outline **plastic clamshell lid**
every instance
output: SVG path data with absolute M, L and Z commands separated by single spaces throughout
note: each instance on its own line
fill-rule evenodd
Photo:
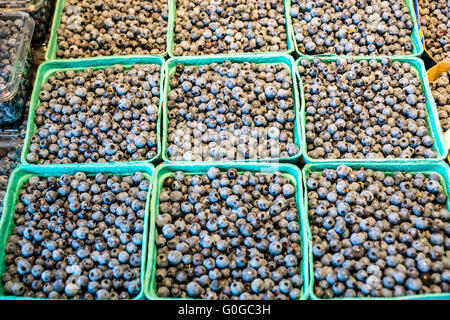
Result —
M 34 12 L 42 7 L 45 0 L 22 0 L 12 1 L 4 0 L 0 0 L 0 12 L 9 11 L 17 11 L 22 10 L 28 12 L 26 13 Z
M 4 84 L 0 84 L 0 102 L 9 100 L 16 94 L 24 69 L 25 63 L 30 45 L 31 38 L 33 33 L 35 24 L 32 18 L 26 12 L 12 12 L 8 13 L 0 13 L 0 21 L 7 21 L 19 19 L 23 19 L 24 23 L 21 30 L 20 30 L 16 48 L 15 55 L 12 59 L 11 64 L 12 66 L 8 81 Z M 10 39 L 0 39 L 0 45 L 2 41 L 6 41 Z M 0 68 L 0 72 L 3 71 L 1 66 Z

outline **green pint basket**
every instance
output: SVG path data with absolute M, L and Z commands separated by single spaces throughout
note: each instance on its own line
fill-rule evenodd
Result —
M 319 173 L 326 169 L 335 169 L 340 165 L 346 165 L 354 169 L 364 168 L 378 171 L 382 171 L 387 175 L 392 175 L 395 171 L 408 172 L 416 174 L 419 173 L 426 175 L 433 173 L 439 174 L 444 190 L 448 196 L 446 207 L 450 210 L 450 198 L 449 194 L 450 178 L 450 167 L 443 162 L 431 164 L 411 164 L 406 166 L 399 163 L 392 164 L 388 166 L 384 164 L 368 164 L 367 162 L 353 163 L 343 162 L 340 164 L 307 164 L 303 170 L 303 178 L 304 192 L 303 211 L 308 219 L 308 198 L 307 179 L 311 173 Z M 330 300 L 390 300 L 394 299 L 399 300 L 450 300 L 450 293 L 443 293 L 439 294 L 422 294 L 388 298 L 378 297 L 342 298 L 335 298 Z M 312 250 L 312 236 L 309 221 L 308 228 L 309 264 L 310 298 L 313 300 L 327 300 L 321 299 L 314 294 L 314 260 Z
M 55 10 L 51 26 L 51 32 L 45 57 L 45 61 L 55 60 L 59 60 L 56 55 L 59 49 L 58 42 L 58 31 L 61 23 L 61 19 L 66 1 L 67 0 L 57 0 L 55 7 Z M 166 51 L 158 56 L 164 57 L 167 56 L 167 50 L 169 46 L 169 36 L 167 33 L 166 38 Z M 169 1 L 168 5 L 169 9 L 169 15 L 167 27 L 169 33 L 170 24 L 169 23 L 171 14 L 170 7 L 170 1 Z M 95 57 L 89 57 L 88 59 L 98 59 Z M 69 60 L 75 60 L 74 58 Z
M 170 76 L 175 73 L 176 65 L 180 64 L 192 66 L 199 66 L 214 63 L 221 63 L 228 60 L 234 63 L 242 63 L 246 62 L 260 64 L 283 64 L 290 73 L 293 80 L 293 94 L 295 118 L 294 127 L 294 143 L 300 148 L 300 152 L 296 155 L 288 158 L 272 158 L 253 160 L 241 160 L 239 161 L 268 162 L 284 162 L 295 163 L 300 159 L 302 151 L 301 143 L 300 116 L 300 98 L 295 79 L 296 69 L 294 60 L 291 56 L 283 54 L 269 54 L 249 56 L 250 55 L 224 55 L 202 56 L 178 57 L 169 59 L 166 63 L 164 96 L 163 99 L 163 126 L 162 149 L 162 161 L 169 163 L 177 163 L 177 161 L 170 160 L 168 154 L 168 102 L 168 95 L 170 91 Z M 234 160 L 225 160 L 232 162 Z M 214 162 L 212 161 L 204 161 L 207 162 Z
M 306 163 L 319 163 L 336 164 L 344 162 L 353 163 L 358 163 L 362 162 L 371 163 L 391 164 L 422 163 L 434 163 L 445 159 L 448 153 L 439 119 L 435 102 L 433 98 L 423 62 L 419 59 L 414 57 L 401 57 L 389 58 L 392 60 L 410 64 L 412 68 L 416 71 L 426 98 L 427 115 L 426 119 L 429 134 L 434 140 L 433 149 L 436 151 L 437 157 L 428 159 L 423 158 L 411 159 L 401 159 L 403 158 L 388 159 L 384 158 L 380 159 L 314 159 L 308 156 L 308 146 L 306 140 L 306 104 L 304 96 L 304 89 L 301 77 L 298 71 L 300 60 L 305 58 L 312 61 L 315 57 L 304 57 L 298 59 L 296 63 L 297 67 L 296 71 L 299 84 L 300 96 L 302 97 L 301 104 L 301 114 L 302 144 L 301 142 L 303 156 Z M 333 57 L 319 57 L 322 61 L 328 64 L 340 58 L 350 58 L 350 56 L 339 57 L 335 56 Z M 356 61 L 367 60 L 374 60 L 381 61 L 382 57 L 353 57 Z
M 268 52 L 259 52 L 237 53 L 232 53 L 228 54 L 229 56 L 238 55 L 244 55 L 249 56 L 262 55 L 272 53 L 282 54 L 283 53 L 288 54 L 293 53 L 296 45 L 293 36 L 291 17 L 289 13 L 290 11 L 290 0 L 283 0 L 285 10 L 284 15 L 286 19 L 286 34 L 287 38 L 286 40 L 288 49 L 284 51 L 276 52 L 266 51 Z M 167 46 L 167 52 L 170 57 L 175 57 L 174 52 L 175 43 L 174 42 L 175 30 L 176 10 L 176 0 L 169 0 L 169 21 L 168 25 Z M 203 56 L 211 56 L 209 55 L 194 55 L 198 57 Z
M 406 55 L 411 56 L 420 57 L 424 50 L 423 44 L 420 37 L 418 24 L 416 18 L 416 13 L 415 13 L 413 0 L 403 0 L 405 4 L 409 10 L 409 14 L 412 19 L 414 25 L 411 36 L 411 40 L 413 47 L 412 55 Z M 291 37 L 295 47 L 296 56 L 299 57 L 312 56 L 316 57 L 337 56 L 336 54 L 330 54 L 310 55 L 300 52 L 298 46 L 297 42 L 295 38 L 294 28 L 291 26 L 292 35 Z M 402 55 L 393 55 L 392 58 L 396 58 L 403 57 Z M 362 55 L 359 57 L 368 57 L 363 55 Z M 372 56 L 375 57 L 377 56 Z

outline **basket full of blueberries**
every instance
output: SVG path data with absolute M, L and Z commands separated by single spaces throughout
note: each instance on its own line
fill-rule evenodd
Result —
M 57 0 L 0 1 L 0 300 L 294 300 L 398 299 L 403 300 L 450 300 L 450 169 L 444 132 L 450 132 L 449 0 L 391 0 Z M 25 140 L 6 127 L 26 123 Z M 427 71 L 424 51 L 440 64 Z

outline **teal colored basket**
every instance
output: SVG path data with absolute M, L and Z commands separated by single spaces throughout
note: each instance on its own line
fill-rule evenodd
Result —
M 120 64 L 127 68 L 131 68 L 133 64 L 139 64 L 143 65 L 150 64 L 156 64 L 161 67 L 160 74 L 160 99 L 158 108 L 157 135 L 157 153 L 155 157 L 147 161 L 119 162 L 120 163 L 145 163 L 149 162 L 155 164 L 159 159 L 161 155 L 161 120 L 162 103 L 163 99 L 162 95 L 164 88 L 164 67 L 165 63 L 162 57 L 155 55 L 150 55 L 146 56 L 131 56 L 109 57 L 103 57 L 94 59 L 64 60 L 57 60 L 44 63 L 40 66 L 37 73 L 33 91 L 31 96 L 29 112 L 27 124 L 27 130 L 21 157 L 21 164 L 29 164 L 26 159 L 30 146 L 32 138 L 37 128 L 34 120 L 36 116 L 35 112 L 37 107 L 40 106 L 39 94 L 42 86 L 47 80 L 51 76 L 58 71 L 66 71 L 71 70 L 78 71 L 90 68 L 94 70 L 104 69 L 112 66 L 116 64 Z M 91 165 L 88 163 L 79 163 L 78 166 Z M 60 164 L 50 164 L 51 166 Z
M 396 171 L 408 172 L 416 174 L 421 173 L 427 176 L 431 173 L 437 173 L 441 178 L 441 182 L 448 197 L 446 208 L 450 209 L 450 196 L 449 192 L 450 182 L 450 167 L 443 162 L 431 164 L 411 164 L 406 166 L 398 163 L 387 166 L 383 164 L 369 164 L 366 162 L 354 163 L 342 162 L 341 165 L 346 165 L 354 169 L 361 168 L 382 171 L 388 175 L 392 174 Z M 441 294 L 424 294 L 387 298 L 375 298 L 371 297 L 351 298 L 336 298 L 331 300 L 412 300 L 450 300 L 450 293 L 443 293 Z M 304 192 L 303 211 L 307 218 L 309 227 L 308 210 L 308 197 L 307 180 L 310 173 L 319 173 L 326 169 L 336 169 L 338 164 L 333 165 L 327 164 L 307 164 L 303 170 L 303 182 Z M 314 294 L 314 260 L 312 252 L 312 237 L 310 228 L 308 228 L 308 240 L 309 264 L 310 298 L 313 300 L 328 300 L 326 299 L 321 299 Z
M 157 166 L 153 179 L 154 188 L 152 189 L 151 210 L 150 233 L 149 250 L 147 266 L 147 271 L 144 284 L 144 292 L 146 297 L 151 300 L 180 300 L 173 298 L 162 298 L 157 295 L 156 268 L 156 260 L 157 250 L 155 240 L 158 235 L 156 224 L 156 218 L 159 214 L 159 196 L 162 189 L 164 180 L 168 177 L 173 176 L 174 172 L 180 170 L 190 175 L 201 174 L 205 174 L 210 167 L 217 167 L 222 171 L 232 168 L 236 168 L 240 174 L 245 171 L 267 173 L 272 173 L 276 171 L 282 172 L 290 181 L 295 187 L 296 191 L 295 195 L 299 213 L 299 221 L 301 225 L 301 232 L 302 260 L 300 265 L 301 273 L 304 279 L 304 283 L 300 300 L 306 300 L 309 294 L 309 277 L 308 273 L 309 267 L 307 258 L 309 255 L 307 241 L 308 237 L 307 232 L 308 227 L 307 218 L 307 214 L 302 209 L 302 203 L 303 195 L 301 171 L 296 166 L 289 164 L 251 163 L 239 162 L 233 164 L 222 162 L 217 162 L 205 164 L 186 162 L 185 163 L 169 164 L 164 163 Z
M 418 2 L 417 0 L 413 0 L 413 4 L 415 12 L 416 16 L 415 14 L 416 21 L 418 25 L 419 34 L 421 39 L 422 45 L 423 43 L 423 37 L 421 32 L 421 28 L 419 20 L 419 13 Z
M 3 275 L 6 269 L 4 261 L 5 253 L 5 247 L 12 230 L 15 226 L 14 220 L 15 208 L 19 200 L 19 193 L 23 184 L 33 176 L 45 177 L 54 176 L 59 176 L 63 174 L 74 174 L 77 172 L 84 172 L 89 176 L 93 176 L 98 173 L 104 173 L 108 175 L 120 175 L 124 176 L 131 175 L 136 172 L 142 172 L 145 178 L 150 181 L 149 191 L 146 200 L 144 221 L 143 242 L 141 252 L 141 271 L 140 275 L 141 289 L 139 293 L 133 300 L 144 300 L 144 287 L 147 262 L 148 239 L 149 233 L 150 207 L 151 191 L 154 169 L 152 164 L 117 164 L 113 165 L 107 164 L 93 164 L 95 165 L 80 167 L 76 165 L 42 166 L 20 165 L 13 171 L 9 180 L 8 186 L 5 197 L 3 214 L 0 220 L 0 275 Z M 0 300 L 41 300 L 43 299 L 15 296 L 5 296 L 4 288 L 1 280 L 0 282 Z
M 409 14 L 412 19 L 414 26 L 411 36 L 411 41 L 413 45 L 413 51 L 412 55 L 407 55 L 410 56 L 420 57 L 423 53 L 424 49 L 419 32 L 419 29 L 416 17 L 413 0 L 404 0 L 405 3 L 409 10 Z M 300 52 L 298 46 L 297 42 L 295 38 L 294 28 L 292 26 L 291 29 L 292 33 L 291 37 L 295 46 L 295 50 L 297 57 L 306 57 L 311 56 L 318 57 L 337 56 L 334 54 L 309 55 Z M 398 58 L 404 56 L 399 56 L 393 55 L 392 58 Z M 359 56 L 362 57 L 367 57 L 365 56 Z M 290 17 L 290 13 L 288 12 L 288 13 Z M 374 57 L 376 56 L 371 56 Z
M 243 53 L 229 54 L 230 56 L 239 55 L 253 56 L 256 55 L 262 55 L 270 53 L 275 53 L 280 54 L 284 53 L 289 54 L 294 52 L 296 45 L 293 36 L 292 38 L 293 33 L 290 13 L 290 0 L 283 0 L 285 9 L 287 44 L 289 50 L 277 52 L 253 52 Z M 174 38 L 175 34 L 174 34 L 176 14 L 176 0 L 169 0 L 169 17 L 167 43 L 167 48 L 169 57 L 175 57 L 174 52 L 174 45 L 175 47 Z M 211 56 L 209 55 L 195 55 L 196 57 L 207 56 Z
M 423 61 L 414 57 L 388 57 L 392 60 L 410 64 L 413 69 L 416 70 L 426 98 L 427 114 L 426 120 L 427 122 L 428 134 L 434 139 L 434 143 L 433 147 L 437 154 L 437 158 L 427 159 L 402 159 L 400 158 L 390 159 L 314 159 L 308 156 L 308 146 L 306 140 L 306 105 L 304 97 L 304 89 L 301 77 L 298 71 L 298 67 L 301 59 L 307 59 L 311 61 L 316 57 L 301 57 L 296 62 L 296 69 L 297 79 L 299 83 L 300 96 L 302 97 L 301 104 L 301 127 L 303 139 L 301 143 L 303 156 L 306 163 L 319 163 L 336 164 L 344 162 L 351 163 L 358 163 L 362 162 L 371 163 L 390 164 L 394 163 L 398 164 L 417 163 L 436 163 L 446 158 L 448 152 L 437 112 L 437 108 L 431 90 Z M 353 58 L 357 61 L 366 60 L 373 60 L 381 61 L 382 57 L 355 57 L 345 56 L 339 57 L 336 56 L 332 57 L 318 57 L 324 62 L 328 64 L 340 58 Z
M 416 14 L 416 16 L 419 32 L 420 39 L 422 44 L 424 48 L 424 50 L 423 54 L 421 58 L 425 61 L 425 65 L 428 67 L 432 67 L 442 61 L 437 61 L 430 53 L 427 49 L 425 45 L 425 40 L 423 32 L 421 29 L 419 6 L 419 5 L 417 0 L 411 0 L 414 2 L 414 6 Z
M 55 7 L 50 36 L 45 56 L 46 61 L 56 60 L 60 60 L 56 56 L 59 49 L 58 42 L 58 31 L 61 23 L 61 19 L 66 1 L 67 0 L 57 0 Z M 167 34 L 166 39 L 166 51 L 158 56 L 164 57 L 167 56 L 167 49 L 169 45 L 169 37 Z M 171 14 L 170 7 L 170 2 L 169 5 L 169 17 L 167 27 L 169 32 L 170 25 L 169 23 Z M 99 57 L 91 57 L 85 59 L 96 59 Z M 126 55 L 122 56 L 126 58 Z M 73 58 L 69 60 L 74 60 Z
M 169 159 L 168 152 L 168 95 L 170 91 L 170 76 L 175 73 L 176 65 L 180 63 L 184 65 L 199 66 L 214 63 L 221 63 L 228 60 L 234 63 L 242 63 L 247 62 L 259 64 L 283 64 L 289 72 L 293 80 L 293 93 L 295 118 L 294 127 L 294 142 L 301 149 L 298 155 L 286 158 L 273 158 L 253 160 L 239 160 L 241 161 L 264 162 L 282 162 L 295 163 L 300 159 L 302 151 L 301 141 L 303 141 L 301 136 L 302 132 L 300 128 L 300 99 L 297 86 L 295 79 L 297 72 L 295 62 L 291 56 L 284 54 L 278 54 L 269 53 L 265 54 L 250 56 L 246 54 L 226 55 L 199 56 L 179 57 L 169 59 L 166 63 L 165 68 L 165 82 L 162 113 L 163 113 L 162 161 L 169 163 L 177 163 L 180 161 L 173 161 Z M 204 161 L 212 163 L 214 161 Z M 232 162 L 233 160 L 228 160 Z

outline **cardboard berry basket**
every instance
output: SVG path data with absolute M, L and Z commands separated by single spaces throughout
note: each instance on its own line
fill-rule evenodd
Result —
M 31 99 L 27 124 L 27 130 L 23 150 L 22 148 L 21 164 L 29 164 L 26 159 L 28 153 L 32 138 L 37 128 L 34 121 L 36 116 L 36 108 L 40 105 L 39 94 L 42 86 L 47 80 L 51 76 L 57 71 L 61 71 L 65 72 L 69 70 L 79 71 L 91 68 L 94 70 L 104 69 L 118 64 L 122 65 L 126 69 L 131 68 L 133 64 L 147 65 L 150 64 L 156 64 L 160 66 L 160 99 L 158 109 L 158 116 L 156 133 L 158 138 L 157 145 L 157 155 L 152 159 L 143 161 L 127 162 L 120 163 L 144 163 L 149 162 L 154 164 L 159 160 L 161 152 L 161 126 L 160 124 L 162 104 L 163 99 L 162 94 L 164 86 L 164 67 L 165 63 L 162 57 L 155 55 L 150 55 L 146 56 L 122 56 L 81 59 L 77 60 L 60 60 L 52 61 L 41 64 L 38 70 Z M 89 165 L 85 163 L 79 163 L 80 166 Z
M 144 176 L 150 183 L 145 206 L 143 241 L 141 251 L 141 268 L 140 277 L 141 289 L 139 293 L 133 300 L 140 300 L 144 299 L 144 284 L 147 259 L 148 241 L 150 213 L 150 203 L 152 183 L 154 171 L 153 165 L 149 164 L 93 164 L 93 165 L 81 167 L 77 165 L 43 166 L 20 165 L 13 171 L 9 181 L 4 203 L 4 211 L 0 221 L 0 275 L 3 275 L 6 267 L 4 262 L 5 252 L 5 247 L 12 230 L 15 227 L 14 218 L 16 204 L 20 201 L 18 196 L 23 184 L 33 176 L 45 177 L 54 176 L 59 176 L 63 174 L 74 174 L 77 172 L 84 172 L 90 177 L 94 176 L 98 173 L 104 173 L 108 175 L 113 175 L 130 176 L 137 172 L 142 172 Z M 37 300 L 36 298 L 32 298 L 12 296 L 5 296 L 3 284 L 0 280 L 0 300 Z
M 61 18 L 63 13 L 66 0 L 57 0 L 53 17 L 47 51 L 46 50 L 45 59 L 46 61 L 55 60 L 60 60 L 60 58 L 57 58 L 57 51 L 59 50 L 58 41 L 58 32 L 61 22 Z M 158 55 L 162 57 L 167 56 L 167 52 L 169 44 L 169 37 L 170 36 L 166 35 L 166 51 Z M 170 7 L 170 1 L 169 3 L 169 16 L 168 20 L 167 29 L 169 31 L 170 25 L 169 23 L 171 14 Z M 90 57 L 84 59 L 95 59 L 99 57 Z M 69 60 L 74 60 L 73 58 Z
M 430 82 L 434 82 L 439 76 L 442 72 L 447 72 L 450 68 L 450 61 L 445 61 L 439 63 L 433 67 L 427 70 L 427 75 L 428 79 Z M 444 136 L 446 143 L 448 149 L 450 150 L 450 130 L 446 130 L 448 131 L 444 132 Z
M 387 175 L 391 175 L 396 171 L 407 172 L 415 174 L 421 173 L 427 176 L 432 173 L 436 173 L 440 176 L 442 185 L 448 197 L 446 207 L 450 210 L 450 196 L 449 192 L 450 182 L 450 168 L 446 163 L 442 162 L 431 164 L 412 164 L 407 166 L 397 163 L 387 166 L 383 164 L 370 164 L 366 162 L 354 163 L 342 162 L 341 165 L 346 165 L 354 169 L 359 169 L 361 168 L 382 171 Z M 311 173 L 319 173 L 326 169 L 335 169 L 341 164 L 308 164 L 302 169 L 303 177 L 304 197 L 303 206 L 303 211 L 308 222 L 308 230 L 309 264 L 310 298 L 313 300 L 325 300 L 316 296 L 314 292 L 314 259 L 312 251 L 312 236 L 309 222 L 308 207 L 308 198 L 307 179 Z M 450 300 L 450 293 L 442 293 L 440 294 L 420 294 L 389 298 L 377 297 L 347 298 L 335 298 L 331 300 L 351 300 L 355 299 L 362 300 L 390 300 L 394 299 L 401 300 Z
M 162 111 L 163 115 L 162 150 L 162 161 L 169 163 L 177 163 L 180 161 L 174 161 L 169 159 L 168 150 L 168 124 L 169 120 L 168 115 L 168 95 L 170 91 L 170 77 L 175 73 L 177 64 L 182 64 L 188 66 L 200 66 L 215 63 L 221 63 L 228 60 L 232 62 L 241 64 L 245 62 L 260 64 L 268 64 L 272 65 L 279 64 L 283 64 L 290 74 L 293 80 L 293 94 L 295 118 L 294 127 L 294 143 L 300 148 L 300 152 L 294 156 L 286 158 L 272 158 L 253 160 L 239 160 L 242 161 L 270 162 L 282 162 L 295 163 L 300 159 L 302 151 L 302 141 L 300 126 L 300 98 L 295 78 L 296 68 L 294 59 L 290 55 L 282 54 L 267 53 L 260 55 L 254 55 L 250 56 L 245 54 L 227 55 L 198 56 L 180 57 L 172 58 L 165 62 L 165 81 L 163 103 Z M 232 163 L 235 160 L 225 160 Z
M 159 214 L 159 198 L 163 185 L 164 180 L 168 177 L 173 176 L 174 172 L 180 170 L 184 172 L 188 175 L 205 174 L 210 167 L 218 167 L 222 172 L 230 168 L 235 168 L 240 173 L 247 171 L 253 172 L 272 173 L 279 170 L 295 187 L 295 197 L 299 214 L 302 258 L 300 265 L 301 275 L 303 276 L 304 282 L 301 292 L 301 300 L 307 299 L 309 292 L 309 274 L 308 276 L 309 265 L 307 239 L 308 239 L 307 230 L 307 217 L 302 208 L 303 193 L 301 172 L 298 167 L 290 164 L 252 163 L 244 162 L 228 163 L 222 162 L 198 163 L 183 162 L 185 163 L 169 164 L 164 163 L 157 166 L 153 179 L 153 185 L 151 203 L 151 214 L 149 244 L 149 251 L 147 265 L 147 272 L 145 277 L 144 292 L 147 298 L 151 300 L 161 300 L 159 299 L 171 300 L 175 298 L 162 298 L 157 295 L 156 264 L 157 248 L 155 242 L 158 232 L 156 225 L 156 218 Z
M 433 149 L 436 151 L 437 157 L 428 159 L 423 158 L 409 159 L 403 159 L 399 158 L 391 159 L 382 158 L 378 159 L 327 159 L 323 158 L 319 159 L 314 159 L 308 156 L 308 145 L 306 141 L 306 105 L 304 97 L 304 89 L 301 77 L 298 71 L 300 60 L 305 58 L 312 61 L 315 57 L 304 57 L 298 59 L 296 63 L 296 71 L 299 84 L 300 96 L 302 97 L 301 104 L 301 114 L 300 112 L 302 135 L 303 139 L 301 143 L 303 156 L 306 163 L 319 163 L 336 164 L 345 162 L 352 163 L 366 162 L 364 163 L 396 164 L 419 163 L 434 163 L 445 159 L 448 153 L 438 116 L 436 105 L 431 92 L 423 61 L 415 57 L 389 57 L 393 61 L 397 61 L 410 64 L 412 68 L 416 71 L 426 97 L 428 134 L 434 139 Z M 322 61 L 328 64 L 340 58 L 350 58 L 350 56 L 343 56 L 341 57 L 335 56 L 333 57 L 319 57 Z M 357 61 L 374 59 L 380 62 L 384 57 L 352 57 Z
M 283 1 L 285 10 L 284 13 L 286 20 L 286 27 L 287 45 L 288 49 L 284 51 L 274 52 L 270 51 L 262 52 L 234 53 L 230 53 L 229 55 L 258 55 L 270 53 L 276 53 L 280 54 L 284 53 L 289 54 L 294 52 L 295 48 L 295 42 L 292 36 L 293 33 L 292 28 L 291 16 L 289 15 L 290 9 L 291 0 L 279 0 L 280 2 Z M 174 40 L 174 36 L 176 13 L 176 0 L 169 0 L 169 21 L 168 25 L 167 46 L 167 52 L 170 57 L 177 57 L 174 54 L 174 49 L 175 45 Z M 201 56 L 209 56 L 211 55 L 206 55 L 194 55 L 198 57 Z
M 409 10 L 409 14 L 412 19 L 414 26 L 411 36 L 411 41 L 413 45 L 413 50 L 412 55 L 407 55 L 410 56 L 420 57 L 423 53 L 424 49 L 423 45 L 420 39 L 418 23 L 417 23 L 413 0 L 403 0 L 405 4 Z M 295 46 L 296 57 L 314 56 L 299 52 L 299 50 L 297 42 L 295 38 L 294 28 L 291 26 L 292 35 L 292 39 Z M 336 54 L 332 54 L 328 53 L 329 54 L 313 55 L 317 57 L 332 56 L 336 56 Z M 401 57 L 394 55 L 390 57 Z M 362 54 L 361 57 L 365 57 Z

